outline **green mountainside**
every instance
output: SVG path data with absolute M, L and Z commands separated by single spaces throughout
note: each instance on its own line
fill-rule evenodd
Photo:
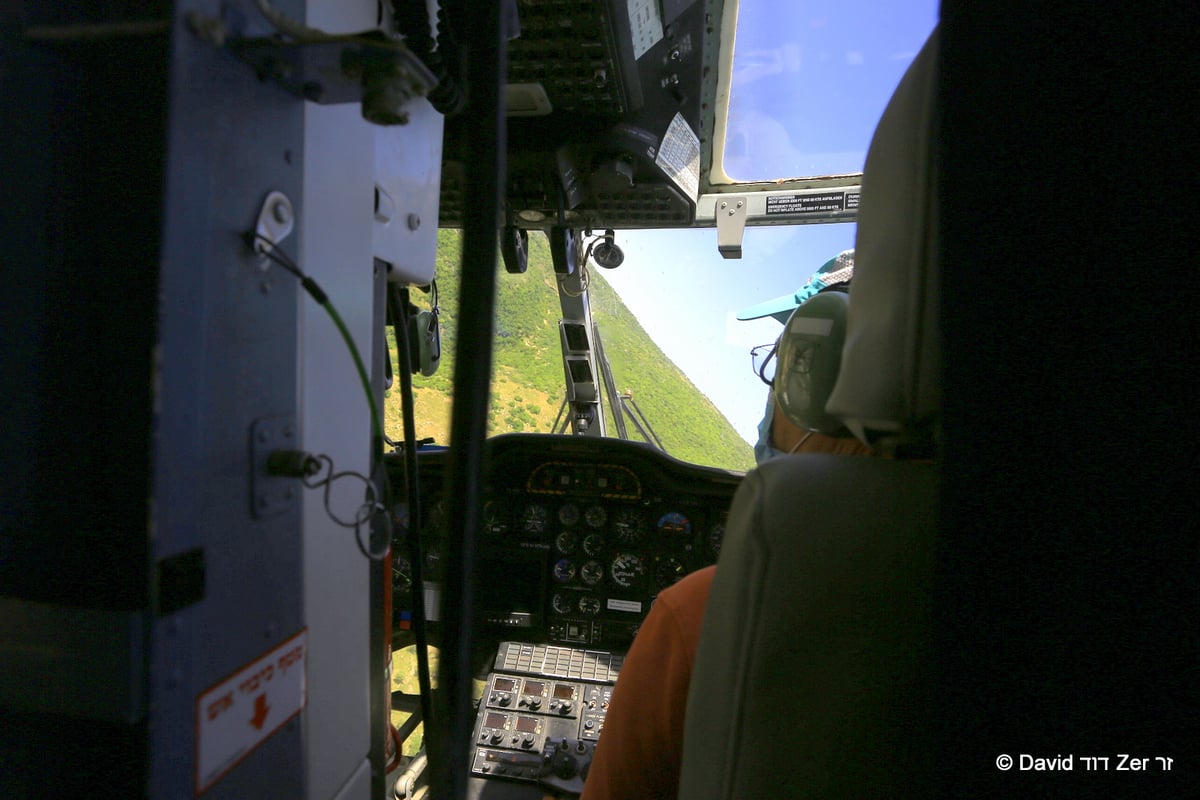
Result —
M 598 325 L 619 393 L 629 393 L 670 455 L 693 463 L 745 471 L 753 466 L 753 451 L 728 421 L 655 344 L 603 277 L 593 268 L 589 293 L 593 318 Z M 551 433 L 562 406 L 564 383 L 558 328 L 560 318 L 556 282 L 546 238 L 536 233 L 529 237 L 529 271 L 519 275 L 499 273 L 492 389 L 489 411 L 489 434 L 520 431 Z M 442 325 L 442 364 L 433 377 L 414 376 L 417 436 L 448 444 L 456 343 L 461 237 L 459 231 L 440 230 L 436 274 Z M 403 438 L 397 389 L 392 389 L 385 396 L 385 427 L 391 439 Z M 427 308 L 430 298 L 415 289 L 412 294 L 413 303 Z M 643 440 L 631 422 L 628 426 L 631 438 Z M 608 435 L 617 435 L 609 413 Z

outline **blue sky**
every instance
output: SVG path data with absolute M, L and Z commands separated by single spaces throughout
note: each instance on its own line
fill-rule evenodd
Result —
M 751 369 L 750 348 L 774 340 L 783 326 L 775 320 L 736 321 L 735 314 L 742 309 L 795 290 L 830 257 L 853 246 L 854 224 L 838 224 L 747 229 L 743 245 L 744 254 L 741 260 L 725 260 L 717 251 L 716 229 L 619 232 L 617 239 L 626 256 L 623 266 L 602 274 L 671 360 L 708 396 L 747 441 L 753 443 L 768 391 Z M 665 427 L 670 421 L 649 420 L 652 425 Z
M 936 23 L 936 0 L 788 2 L 743 0 L 739 14 L 726 169 L 733 178 L 751 180 L 860 171 L 874 127 L 896 84 Z M 750 347 L 773 341 L 783 326 L 771 319 L 739 323 L 733 316 L 741 309 L 796 290 L 829 258 L 854 245 L 855 224 L 747 228 L 740 260 L 725 260 L 717 252 L 715 229 L 618 232 L 617 240 L 627 256 L 622 267 L 603 274 L 661 348 L 718 407 L 747 441 L 754 442 L 768 391 L 751 370 Z M 665 426 L 669 421 L 651 420 L 651 424 Z

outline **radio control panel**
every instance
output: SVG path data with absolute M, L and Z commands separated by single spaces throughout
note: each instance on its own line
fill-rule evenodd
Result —
M 471 771 L 474 776 L 540 782 L 568 791 L 580 791 L 596 744 L 599 739 L 623 656 L 607 652 L 506 642 L 499 647 L 494 671 L 490 673 L 480 703 L 475 728 Z

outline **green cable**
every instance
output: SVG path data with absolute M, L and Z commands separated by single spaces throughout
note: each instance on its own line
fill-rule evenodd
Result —
M 371 384 L 355 342 L 349 332 L 340 315 L 329 301 L 327 295 L 320 299 L 314 296 L 315 300 L 326 310 L 343 338 L 351 354 L 371 412 L 372 425 L 376 443 L 380 448 L 383 441 L 383 429 L 380 414 L 371 389 Z

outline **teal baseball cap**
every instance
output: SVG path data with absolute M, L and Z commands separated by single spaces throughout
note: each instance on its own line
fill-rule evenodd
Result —
M 849 249 L 840 253 L 823 264 L 815 274 L 802 286 L 793 293 L 769 300 L 738 312 L 736 319 L 744 321 L 770 316 L 785 324 L 793 311 L 804 302 L 826 288 L 851 281 L 854 265 L 854 249 Z

